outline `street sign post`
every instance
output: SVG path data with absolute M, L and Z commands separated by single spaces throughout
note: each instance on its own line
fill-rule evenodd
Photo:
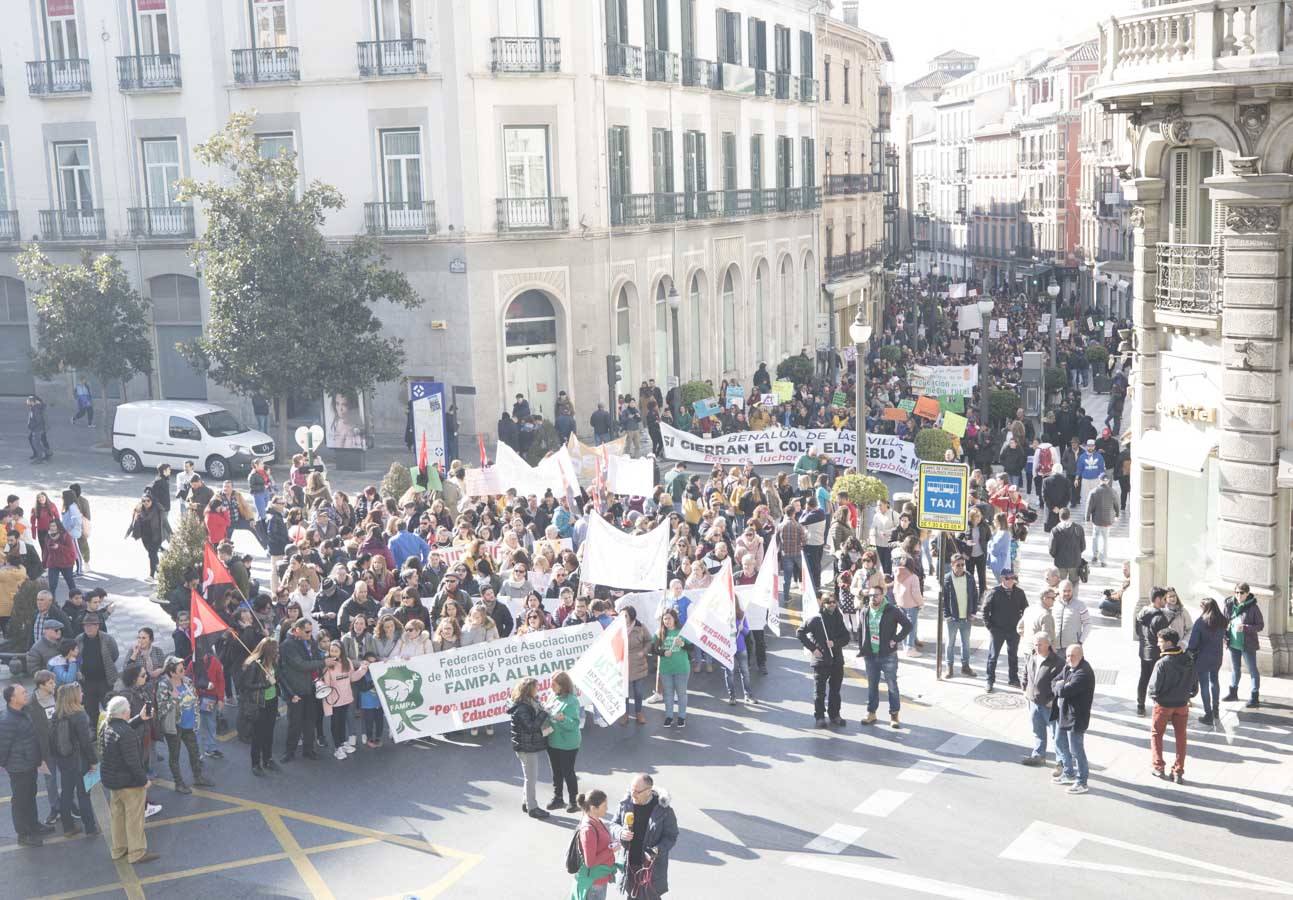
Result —
M 967 525 L 969 502 L 968 490 L 969 466 L 965 464 L 922 462 L 919 467 L 916 488 L 918 528 L 939 531 L 937 542 L 939 574 L 939 593 L 935 663 L 937 679 L 942 680 L 944 597 L 944 587 L 950 550 L 955 546 L 949 534 L 963 531 Z

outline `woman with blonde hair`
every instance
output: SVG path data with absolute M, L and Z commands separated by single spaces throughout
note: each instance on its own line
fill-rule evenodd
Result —
M 438 621 L 432 641 L 432 652 L 441 652 L 462 646 L 461 632 L 457 616 L 449 615 L 443 615 Z M 446 601 L 446 608 L 449 603 L 454 601 Z
M 400 625 L 397 619 L 391 614 L 383 614 L 378 619 L 374 636 L 374 643 L 378 660 L 386 660 L 396 655 L 402 636 Z
M 68 682 L 57 689 L 53 719 L 49 724 L 50 765 L 58 770 L 61 789 L 58 808 L 65 837 L 74 837 L 84 831 L 87 836 L 100 834 L 84 780 L 84 775 L 96 767 L 98 758 L 88 715 L 83 706 L 81 685 Z M 74 798 L 82 824 L 78 827 L 73 819 L 73 804 Z
M 525 800 L 522 805 L 522 811 L 537 819 L 549 818 L 549 813 L 537 805 L 537 789 L 540 756 L 548 749 L 548 737 L 554 730 L 549 714 L 540 704 L 537 693 L 538 683 L 534 677 L 525 677 L 516 684 L 511 694 L 511 704 L 507 711 L 511 719 L 513 749 L 522 767 Z
M 418 619 L 411 619 L 404 625 L 403 635 L 393 656 L 403 659 L 409 659 L 432 652 L 431 639 L 426 633 L 422 621 Z

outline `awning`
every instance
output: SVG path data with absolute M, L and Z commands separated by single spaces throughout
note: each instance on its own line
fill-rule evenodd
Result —
M 1293 450 L 1281 450 L 1279 455 L 1277 481 L 1277 486 L 1284 488 L 1293 487 Z
M 1218 439 L 1198 431 L 1174 431 L 1170 434 L 1156 429 L 1149 429 L 1137 440 L 1133 440 L 1131 447 L 1133 460 L 1148 466 L 1194 477 L 1201 477 L 1208 458 L 1218 449 Z

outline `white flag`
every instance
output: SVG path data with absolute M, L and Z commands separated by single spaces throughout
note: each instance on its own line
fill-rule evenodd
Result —
M 806 623 L 820 614 L 817 596 L 813 587 L 809 568 L 805 557 L 801 552 L 801 585 L 802 595 L 801 600 L 802 622 Z
M 699 647 L 730 671 L 734 666 L 736 647 L 735 596 L 730 559 L 725 559 L 721 568 L 698 601 L 694 602 L 688 607 L 687 620 L 681 631 L 683 637 Z
M 756 630 L 766 627 L 771 631 L 773 636 L 780 636 L 780 607 L 781 581 L 777 537 L 774 532 L 753 585 L 736 586 L 736 593 L 741 602 L 751 629 Z
M 613 622 L 580 657 L 570 671 L 571 678 L 585 700 L 589 701 L 600 716 L 603 727 L 617 720 L 624 714 L 628 685 L 627 634 L 625 617 L 617 616 Z
M 590 515 L 587 533 L 582 545 L 581 582 L 629 590 L 660 590 L 666 587 L 670 537 L 669 520 L 662 521 L 653 531 L 638 535 L 626 534 L 594 513 Z

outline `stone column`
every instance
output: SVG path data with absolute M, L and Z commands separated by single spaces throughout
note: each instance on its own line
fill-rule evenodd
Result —
M 1278 459 L 1285 431 L 1282 375 L 1288 368 L 1286 303 L 1289 292 L 1289 234 L 1284 216 L 1293 192 L 1293 175 L 1248 175 L 1208 180 L 1214 197 L 1226 203 L 1226 232 L 1224 238 L 1224 289 L 1222 319 L 1222 403 L 1220 413 L 1220 521 L 1218 525 L 1221 589 L 1228 590 L 1236 581 L 1248 581 L 1267 622 L 1258 662 L 1263 674 L 1289 671 L 1286 651 L 1289 527 L 1282 520 L 1277 483 Z
M 1124 423 L 1130 425 L 1133 451 L 1144 432 L 1156 426 L 1156 407 L 1159 397 L 1159 331 L 1155 316 L 1157 265 L 1156 249 L 1161 227 L 1161 202 L 1165 189 L 1164 180 L 1156 178 L 1137 178 L 1123 183 L 1125 197 L 1134 205 L 1130 216 L 1134 237 L 1131 308 L 1137 354 L 1133 363 L 1130 413 L 1124 415 Z M 1121 626 L 1128 638 L 1134 636 L 1134 610 L 1145 602 L 1154 583 L 1156 511 L 1155 496 L 1155 471 L 1133 460 L 1131 473 L 1130 524 L 1129 535 L 1133 544 L 1130 595 L 1123 598 Z

